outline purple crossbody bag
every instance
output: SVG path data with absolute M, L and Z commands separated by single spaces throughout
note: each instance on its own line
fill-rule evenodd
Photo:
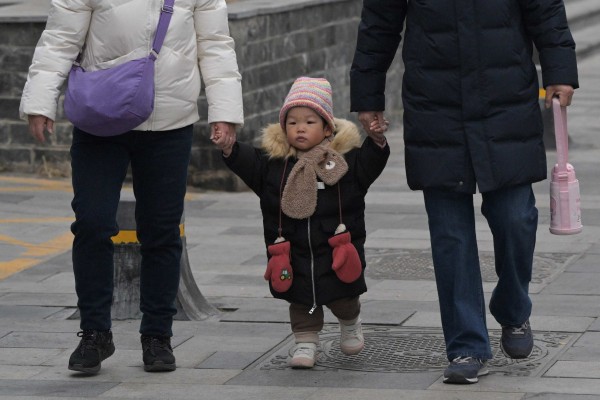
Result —
M 149 56 L 127 62 L 108 69 L 87 72 L 76 62 L 69 73 L 68 82 L 64 103 L 65 115 L 76 127 L 88 133 L 98 136 L 115 136 L 130 131 L 148 119 L 154 109 L 154 81 L 155 61 L 162 46 L 173 12 L 174 0 L 165 0 L 161 12 L 151 51 Z

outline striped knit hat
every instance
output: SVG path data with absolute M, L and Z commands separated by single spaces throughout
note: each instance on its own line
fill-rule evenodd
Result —
M 332 90 L 330 83 L 326 79 L 322 78 L 299 77 L 293 84 L 285 100 L 280 112 L 280 125 L 285 132 L 285 127 L 286 117 L 289 110 L 294 107 L 309 107 L 322 117 L 323 117 L 332 130 L 335 131 L 335 125 L 333 113 Z

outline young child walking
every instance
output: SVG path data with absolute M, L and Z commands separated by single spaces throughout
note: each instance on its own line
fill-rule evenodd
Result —
M 364 276 L 365 210 L 365 198 L 368 189 L 385 167 L 389 154 L 389 148 L 383 134 L 387 128 L 387 120 L 373 123 L 372 130 L 380 133 L 366 138 L 362 144 L 357 126 L 349 121 L 333 118 L 331 84 L 324 78 L 299 77 L 293 84 L 280 111 L 279 123 L 269 125 L 263 130 L 261 149 L 221 136 L 217 130 L 210 138 L 222 151 L 225 162 L 260 198 L 260 205 L 263 217 L 264 237 L 269 258 L 265 279 L 269 279 L 272 296 L 288 301 L 292 329 L 296 343 L 289 365 L 293 368 L 312 368 L 315 364 L 320 333 L 324 323 L 323 305 L 328 307 L 339 320 L 341 333 L 340 346 L 342 353 L 350 355 L 358 354 L 365 346 L 361 326 L 359 296 L 367 290 Z

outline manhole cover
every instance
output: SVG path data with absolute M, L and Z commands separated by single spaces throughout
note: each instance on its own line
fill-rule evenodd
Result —
M 370 372 L 418 372 L 443 370 L 447 365 L 444 341 L 441 330 L 428 328 L 409 328 L 378 326 L 362 326 L 366 344 L 365 348 L 358 356 L 345 356 L 339 349 L 339 331 L 337 325 L 325 326 L 321 336 L 321 347 L 318 355 L 316 368 L 348 370 Z M 534 332 L 534 349 L 531 357 L 525 360 L 514 360 L 506 358 L 499 349 L 500 331 L 490 331 L 490 337 L 494 358 L 489 362 L 490 372 L 513 376 L 540 376 L 552 360 L 575 340 L 575 333 Z M 253 365 L 253 367 L 264 370 L 285 369 L 293 348 L 293 341 L 290 337 L 282 346 Z
M 366 249 L 366 259 L 367 265 L 366 276 L 375 279 L 416 280 L 435 280 L 433 264 L 430 250 L 370 249 Z M 573 254 L 559 253 L 544 253 L 534 255 L 532 283 L 542 283 L 548 281 L 565 268 L 567 262 L 577 256 Z M 480 261 L 483 282 L 493 282 L 497 281 L 494 262 L 494 254 L 490 252 L 480 252 Z

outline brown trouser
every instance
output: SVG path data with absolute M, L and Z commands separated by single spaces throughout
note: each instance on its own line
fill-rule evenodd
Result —
M 312 307 L 301 304 L 291 303 L 289 307 L 291 325 L 292 331 L 295 336 L 296 343 L 319 343 L 318 333 L 322 330 L 324 323 L 324 314 L 322 306 L 318 306 L 311 315 L 309 312 Z M 336 300 L 331 303 L 326 305 L 339 320 L 349 321 L 354 320 L 359 317 L 361 305 L 358 295 L 355 297 L 349 297 Z

